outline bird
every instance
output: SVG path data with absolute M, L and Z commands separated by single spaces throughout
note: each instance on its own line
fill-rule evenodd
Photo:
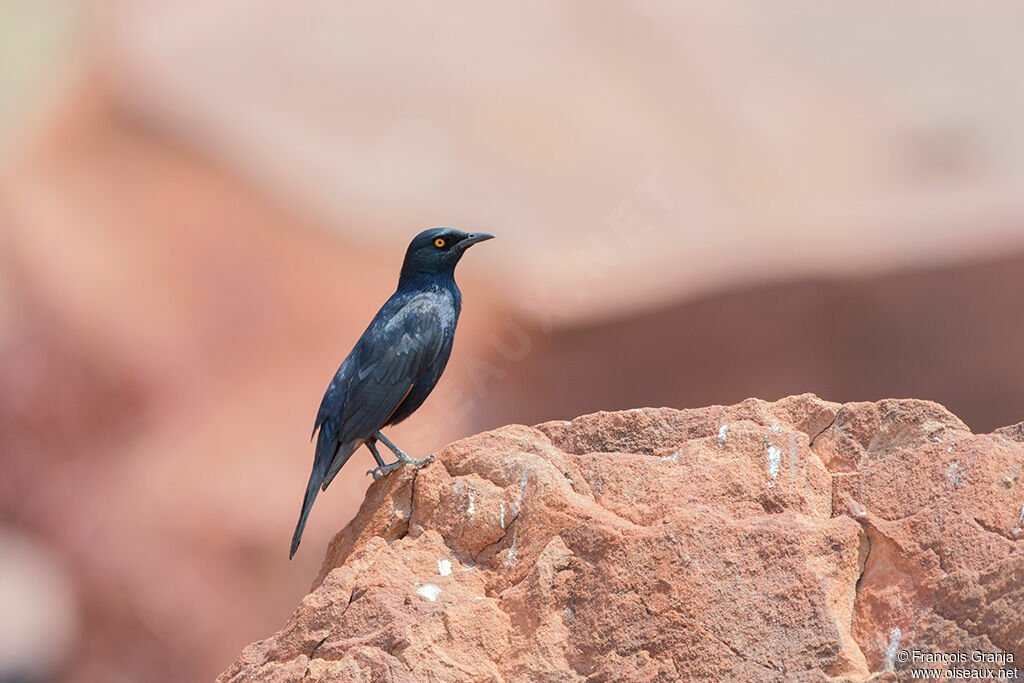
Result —
M 495 236 L 480 232 L 469 233 L 450 228 L 434 228 L 422 231 L 411 240 L 405 255 L 395 293 L 383 304 L 335 374 L 323 396 L 313 427 L 316 444 L 313 464 L 292 541 L 289 558 L 294 557 L 312 506 L 320 490 L 325 490 L 358 447 L 365 445 L 378 465 L 365 473 L 377 479 L 406 464 L 421 467 L 433 460 L 433 454 L 420 460 L 409 456 L 380 432 L 385 427 L 403 421 L 419 408 L 437 384 L 449 360 L 462 303 L 460 291 L 454 279 L 454 269 L 469 247 Z M 377 449 L 378 440 L 395 454 L 397 461 L 386 465 Z

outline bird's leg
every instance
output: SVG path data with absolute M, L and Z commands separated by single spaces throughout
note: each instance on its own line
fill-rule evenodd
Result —
M 364 443 L 372 454 L 378 465 L 378 467 L 367 471 L 366 474 L 372 474 L 373 478 L 377 479 L 395 470 L 403 464 L 401 460 L 395 462 L 390 464 L 385 464 L 376 446 L 376 439 L 372 437 Z
M 434 460 L 434 456 L 430 455 L 422 459 L 415 459 L 410 457 L 400 449 L 379 431 L 376 431 L 373 436 L 383 442 L 396 456 L 400 462 L 411 464 L 419 467 L 427 464 Z
M 372 437 L 365 442 L 366 447 L 370 450 L 375 460 L 380 467 L 384 467 L 385 464 L 376 446 L 377 440 Z

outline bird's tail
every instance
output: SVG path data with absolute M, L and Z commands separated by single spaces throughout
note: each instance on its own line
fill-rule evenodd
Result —
M 323 477 L 323 473 L 317 471 L 318 467 L 314 466 L 305 493 L 299 518 L 292 538 L 289 559 L 293 557 L 299 546 L 306 522 L 314 502 L 320 490 L 320 481 Z
M 334 455 L 338 444 L 333 432 L 329 425 L 323 425 L 320 429 L 317 441 L 314 462 L 305 493 L 299 518 L 293 535 L 289 557 L 290 560 L 297 550 L 309 514 Z

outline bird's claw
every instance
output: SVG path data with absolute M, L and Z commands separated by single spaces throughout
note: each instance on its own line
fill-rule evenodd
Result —
M 416 459 L 406 456 L 399 455 L 397 461 L 387 465 L 383 465 L 366 471 L 366 475 L 372 475 L 375 480 L 385 476 L 405 464 L 410 464 L 417 468 L 423 467 L 434 460 L 435 456 L 432 454 L 422 459 Z
M 372 475 L 375 480 L 380 478 L 399 468 L 403 464 L 400 460 L 390 464 L 377 467 L 366 472 L 367 475 Z

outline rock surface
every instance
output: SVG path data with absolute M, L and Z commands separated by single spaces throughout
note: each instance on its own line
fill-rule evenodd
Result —
M 758 400 L 694 410 L 650 409 L 595 414 L 534 427 L 511 425 L 452 444 L 423 470 L 404 469 L 373 484 L 356 518 L 333 539 L 314 587 L 279 633 L 247 647 L 219 680 L 549 680 L 858 680 L 907 668 L 896 654 L 906 648 L 943 653 L 977 650 L 1024 658 L 1024 448 L 1018 427 L 978 436 L 938 404 L 911 399 L 839 405 L 804 394 L 771 403 Z

